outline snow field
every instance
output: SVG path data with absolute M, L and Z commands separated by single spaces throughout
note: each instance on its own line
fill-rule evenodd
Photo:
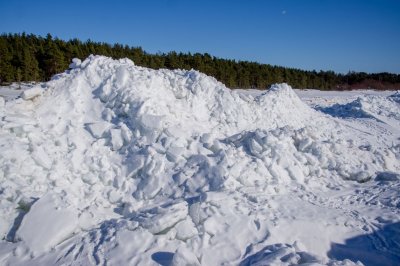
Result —
M 117 60 L 99 56 L 92 56 L 83 61 L 74 60 L 67 71 L 54 77 L 51 81 L 24 91 L 20 99 L 0 102 L 0 192 L 0 232 L 5 240 L 0 243 L 0 261 L 14 265 L 27 263 L 52 265 L 75 264 L 177 265 L 266 264 L 287 265 L 307 263 L 338 265 L 352 265 L 358 262 L 327 255 L 332 242 L 341 243 L 347 238 L 376 231 L 386 225 L 399 222 L 399 206 L 396 202 L 400 178 L 399 107 L 398 97 L 365 96 L 349 103 L 317 107 L 318 112 L 306 105 L 287 84 L 274 85 L 266 92 L 254 94 L 231 91 L 214 79 L 195 71 L 154 70 L 135 66 L 129 59 Z M 366 121 L 373 121 L 377 131 L 364 130 Z M 352 119 L 366 119 L 353 126 Z M 376 250 L 391 249 L 384 245 Z M 361 214 L 353 209 L 364 210 Z

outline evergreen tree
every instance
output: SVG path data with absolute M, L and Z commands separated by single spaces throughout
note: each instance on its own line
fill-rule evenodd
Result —
M 44 45 L 43 64 L 43 70 L 47 79 L 48 79 L 53 75 L 57 73 L 61 72 L 66 69 L 66 66 L 64 62 L 64 58 L 63 54 L 60 50 L 56 44 L 52 39 L 52 37 L 49 33 L 46 38 L 45 47 Z
M 38 81 L 40 77 L 39 71 L 39 67 L 38 62 L 35 57 L 33 52 L 28 48 L 30 47 L 24 47 L 23 50 L 23 61 L 22 66 L 23 64 L 22 70 L 23 68 L 23 74 L 22 76 L 24 81 Z
M 10 46 L 5 38 L 0 38 L 0 83 L 5 83 L 12 82 L 14 79 L 14 74 L 13 66 L 11 62 L 12 58 L 12 55 L 8 48 Z
M 350 72 L 345 75 L 335 73 L 331 71 L 307 71 L 251 62 L 220 59 L 207 54 L 175 53 L 177 52 L 150 54 L 146 53 L 142 48 L 118 44 L 111 45 L 106 43 L 100 43 L 89 40 L 85 42 L 75 39 L 65 41 L 52 37 L 49 33 L 45 38 L 31 34 L 0 34 L 0 83 L 7 83 L 15 81 L 28 81 L 49 80 L 51 76 L 67 69 L 72 58 L 84 59 L 91 54 L 96 54 L 119 58 L 127 57 L 131 59 L 138 65 L 154 68 L 185 69 L 195 69 L 209 75 L 213 76 L 231 88 L 255 88 L 264 89 L 275 83 L 286 82 L 296 88 L 335 89 L 368 88 L 382 89 L 387 88 L 400 89 L 400 75 L 388 73 L 381 73 L 369 74 L 361 72 Z

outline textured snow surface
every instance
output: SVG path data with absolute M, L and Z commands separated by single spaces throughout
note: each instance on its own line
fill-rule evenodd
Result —
M 0 265 L 291 265 L 309 263 L 316 265 L 395 264 L 400 262 L 400 134 L 400 105 L 398 95 L 363 95 L 356 99 L 320 101 L 324 97 L 308 94 L 305 104 L 287 84 L 278 84 L 263 92 L 232 91 L 214 79 L 196 71 L 154 70 L 136 66 L 128 59 L 118 60 L 93 55 L 84 61 L 73 60 L 68 71 L 55 77 L 49 82 L 26 89 L 18 99 L 0 100 L 0 234 Z

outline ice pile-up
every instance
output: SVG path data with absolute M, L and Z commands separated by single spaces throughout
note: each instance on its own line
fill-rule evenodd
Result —
M 383 123 L 395 129 L 400 128 L 400 119 L 399 106 L 400 100 L 399 93 L 397 92 L 388 97 L 384 97 L 372 95 L 364 96 L 359 97 L 355 100 L 345 104 L 334 104 L 331 106 L 326 107 L 322 107 L 318 106 L 317 109 L 330 115 L 335 117 L 346 118 L 364 118 L 373 119 Z
M 0 261 L 6 263 L 67 264 L 136 265 L 140 264 L 207 265 L 250 263 L 290 265 L 300 263 L 313 262 L 343 265 L 352 262 L 331 260 L 324 255 L 324 244 L 307 245 L 273 233 L 279 222 L 292 217 L 277 205 L 279 197 L 287 197 L 288 203 L 307 208 L 301 200 L 312 203 L 314 191 L 332 191 L 348 185 L 350 181 L 366 182 L 380 176 L 391 176 L 394 182 L 400 178 L 400 147 L 398 143 L 377 139 L 368 132 L 361 132 L 305 105 L 287 84 L 275 85 L 258 96 L 231 91 L 213 78 L 195 71 L 154 70 L 135 66 L 129 59 L 115 60 L 93 55 L 84 61 L 74 60 L 70 70 L 53 78 L 49 83 L 26 90 L 20 99 L 0 104 L 0 209 L 0 232 L 3 239 L 0 246 Z M 332 215 L 342 215 L 336 209 Z

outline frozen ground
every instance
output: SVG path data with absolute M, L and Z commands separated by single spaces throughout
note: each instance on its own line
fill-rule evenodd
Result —
M 294 265 L 298 264 L 327 265 L 399 265 L 400 258 L 400 95 L 393 92 L 339 92 L 295 91 L 285 84 L 274 85 L 267 91 L 231 91 L 212 78 L 195 71 L 153 70 L 136 66 L 130 61 L 91 56 L 83 62 L 76 60 L 70 65 L 72 69 L 54 77 L 50 82 L 25 87 L 22 94 L 12 88 L 0 88 L 0 94 L 7 94 L 6 101 L 0 96 L 0 235 L 0 265 Z

